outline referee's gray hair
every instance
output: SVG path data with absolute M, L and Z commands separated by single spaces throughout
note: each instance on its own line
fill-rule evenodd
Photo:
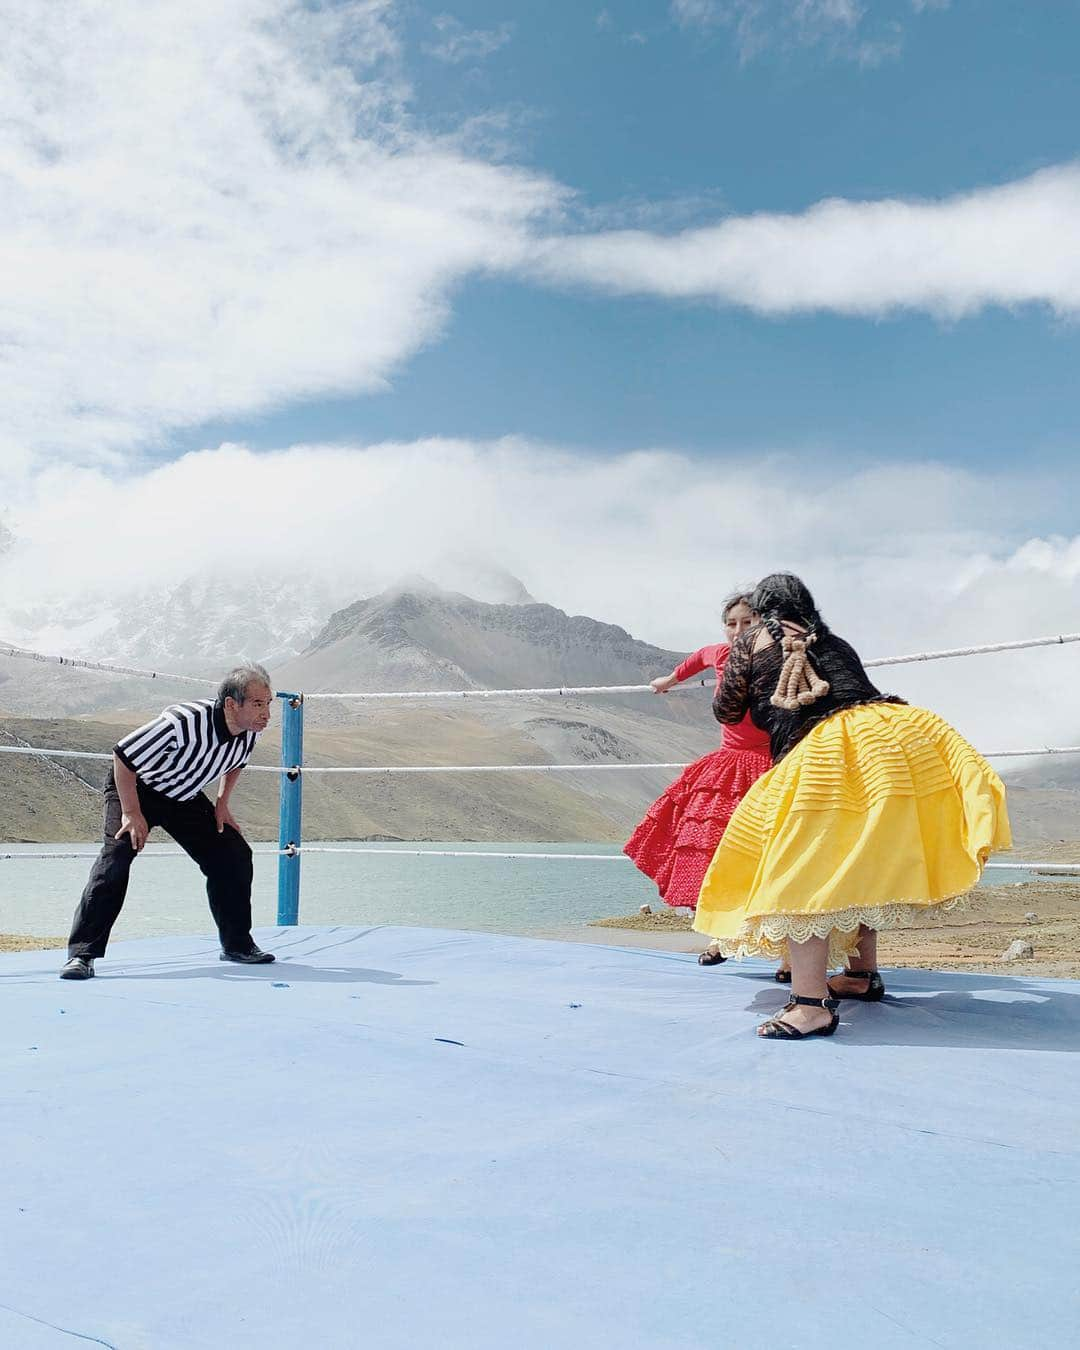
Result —
M 235 667 L 222 679 L 217 696 L 219 702 L 224 703 L 225 699 L 231 697 L 236 703 L 241 704 L 245 701 L 248 688 L 254 683 L 263 683 L 268 689 L 272 688 L 270 677 L 266 669 L 260 663 L 248 662 Z

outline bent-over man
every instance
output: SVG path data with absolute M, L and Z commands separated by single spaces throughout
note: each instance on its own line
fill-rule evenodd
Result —
M 110 933 L 123 905 L 131 866 L 152 828 L 159 825 L 193 858 L 205 876 L 209 904 L 222 944 L 221 960 L 252 964 L 270 963 L 276 958 L 256 947 L 251 934 L 252 853 L 231 812 L 228 800 L 260 734 L 269 724 L 273 696 L 267 671 L 258 664 L 234 668 L 222 681 L 216 697 L 169 705 L 159 716 L 122 738 L 113 749 L 113 765 L 104 784 L 104 843 L 76 910 L 61 979 L 88 979 L 94 975 L 94 960 L 104 956 Z M 201 790 L 214 779 L 220 779 L 215 806 Z

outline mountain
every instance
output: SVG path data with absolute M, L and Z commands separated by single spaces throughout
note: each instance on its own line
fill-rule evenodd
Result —
M 484 601 L 417 576 L 318 617 L 319 588 L 269 584 L 261 597 L 228 577 L 207 591 L 193 581 L 132 609 L 129 615 L 83 616 L 82 651 L 100 661 L 115 652 L 125 663 L 152 665 L 157 655 L 189 672 L 199 666 L 215 677 L 253 641 L 294 648 L 270 667 L 277 687 L 307 692 L 557 687 L 643 683 L 670 669 L 682 655 L 636 639 L 622 628 L 534 601 L 514 578 L 500 572 L 480 579 L 499 600 Z M 660 698 L 651 695 L 380 702 L 312 698 L 306 705 L 305 750 L 310 765 L 687 763 L 718 742 L 706 688 Z M 309 775 L 305 787 L 305 833 L 308 838 L 390 837 L 504 840 L 620 840 L 675 773 L 672 769 L 602 773 L 371 776 Z M 0 720 L 0 741 L 106 751 L 120 733 L 172 701 L 201 694 L 199 687 L 0 657 L 0 710 L 23 715 Z M 4 833 L 11 839 L 61 840 L 95 835 L 101 765 L 0 755 L 0 793 L 5 805 Z M 1080 834 L 1080 760 L 1062 757 L 1010 772 L 1011 803 L 1018 845 L 1059 851 Z M 276 778 L 254 773 L 243 784 L 241 816 L 256 838 L 276 837 Z M 276 726 L 259 745 L 262 762 L 277 763 Z M 59 649 L 71 651 L 80 634 L 55 629 Z M 113 646 L 99 648 L 88 636 L 96 621 Z M 293 606 L 275 629 L 276 605 Z
M 122 593 L 86 591 L 48 602 L 19 600 L 20 587 L 0 569 L 0 582 L 8 581 L 6 602 L 0 604 L 0 648 L 15 647 L 61 656 L 218 679 L 229 665 L 242 658 L 258 659 L 272 670 L 302 652 L 322 632 L 330 615 L 358 593 L 345 572 L 334 578 L 271 572 L 238 565 L 227 574 L 199 572 L 172 586 L 131 586 Z M 79 715 L 141 706 L 145 681 L 22 660 L 0 655 L 0 713 L 41 716 Z M 507 572 L 469 559 L 456 559 L 456 572 L 471 577 L 483 595 L 502 605 L 534 604 L 523 584 Z M 440 589 L 427 579 L 415 576 L 397 584 L 396 591 L 431 595 Z M 193 686 L 162 679 L 163 700 L 193 696 Z M 0 566 L 12 539 L 0 522 Z
M 441 589 L 423 578 L 413 578 L 334 612 L 300 654 L 271 670 L 278 688 L 329 691 L 511 688 L 641 683 L 672 668 L 681 655 L 635 639 L 620 627 L 537 603 L 491 603 Z M 477 702 L 358 703 L 347 700 L 312 700 L 306 705 L 305 759 L 313 765 L 499 764 L 688 762 L 716 744 L 718 733 L 709 708 L 709 691 L 698 688 L 694 694 L 661 698 L 646 694 L 593 698 L 506 698 Z M 305 834 L 310 838 L 398 837 L 460 839 L 621 840 L 674 773 L 664 769 L 604 773 L 379 776 L 311 775 L 305 783 Z M 122 728 L 132 726 L 174 698 L 189 698 L 199 690 L 8 659 L 7 666 L 28 666 L 38 717 L 0 720 L 0 741 L 107 750 Z M 0 755 L 0 783 L 8 809 L 3 828 L 9 838 L 52 840 L 93 835 L 97 807 L 84 782 L 100 782 L 101 766 L 69 762 L 67 786 L 52 761 Z M 244 784 L 242 817 L 258 839 L 275 837 L 277 782 L 271 775 L 250 775 Z M 58 719 L 65 697 L 96 717 L 91 721 Z M 263 762 L 276 763 L 275 729 L 259 747 Z M 114 701 L 102 707 L 102 682 L 115 681 Z M 129 713 L 114 712 L 123 693 Z M 11 707 L 0 683 L 0 707 Z
M 311 641 L 341 597 L 327 584 L 294 578 L 276 578 L 239 568 L 227 577 L 199 574 L 171 586 L 136 587 L 121 594 L 84 593 L 56 603 L 9 604 L 4 608 L 0 629 L 17 644 L 30 649 L 88 659 L 198 675 L 220 671 L 222 664 L 247 655 L 268 663 L 295 654 Z
M 380 689 L 431 690 L 538 687 L 642 683 L 669 670 L 683 656 L 635 639 L 622 628 L 584 616 L 571 616 L 550 605 L 537 603 L 491 604 L 427 584 L 397 586 L 332 614 L 324 628 L 296 659 L 285 662 L 275 673 L 279 683 L 313 692 Z

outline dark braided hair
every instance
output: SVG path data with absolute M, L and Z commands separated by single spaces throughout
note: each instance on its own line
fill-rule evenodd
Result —
M 776 689 L 770 700 L 773 706 L 792 712 L 811 704 L 829 692 L 830 685 L 820 675 L 811 661 L 809 650 L 819 637 L 829 631 L 808 589 L 799 577 L 789 573 L 775 573 L 763 578 L 752 593 L 751 606 L 761 617 L 774 639 L 780 643 L 784 658 Z M 803 635 L 795 636 L 783 632 L 780 626 L 782 620 L 792 621 L 807 630 Z
M 817 636 L 829 632 L 828 626 L 819 611 L 811 593 L 799 577 L 790 573 L 775 573 L 767 576 L 758 583 L 751 595 L 749 602 L 752 609 L 767 623 L 770 619 L 775 623 L 786 619 L 799 624 Z

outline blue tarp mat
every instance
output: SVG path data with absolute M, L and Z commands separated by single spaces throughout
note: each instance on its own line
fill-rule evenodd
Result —
M 799 1045 L 757 1041 L 752 1027 L 785 1000 L 764 964 L 699 968 L 692 956 L 429 929 L 296 928 L 258 934 L 280 961 L 258 969 L 221 964 L 210 938 L 150 939 L 116 944 L 91 983 L 59 982 L 59 954 L 28 952 L 0 957 L 3 1185 L 0 1189 L 0 1345 L 25 1350 L 99 1343 L 125 1350 L 455 1347 L 470 1350 L 664 1347 L 794 1350 L 1032 1347 L 1074 1342 L 1079 1308 L 1075 1237 L 1080 1206 L 1080 983 L 909 971 L 888 972 L 885 1004 L 845 1004 L 840 1034 Z

